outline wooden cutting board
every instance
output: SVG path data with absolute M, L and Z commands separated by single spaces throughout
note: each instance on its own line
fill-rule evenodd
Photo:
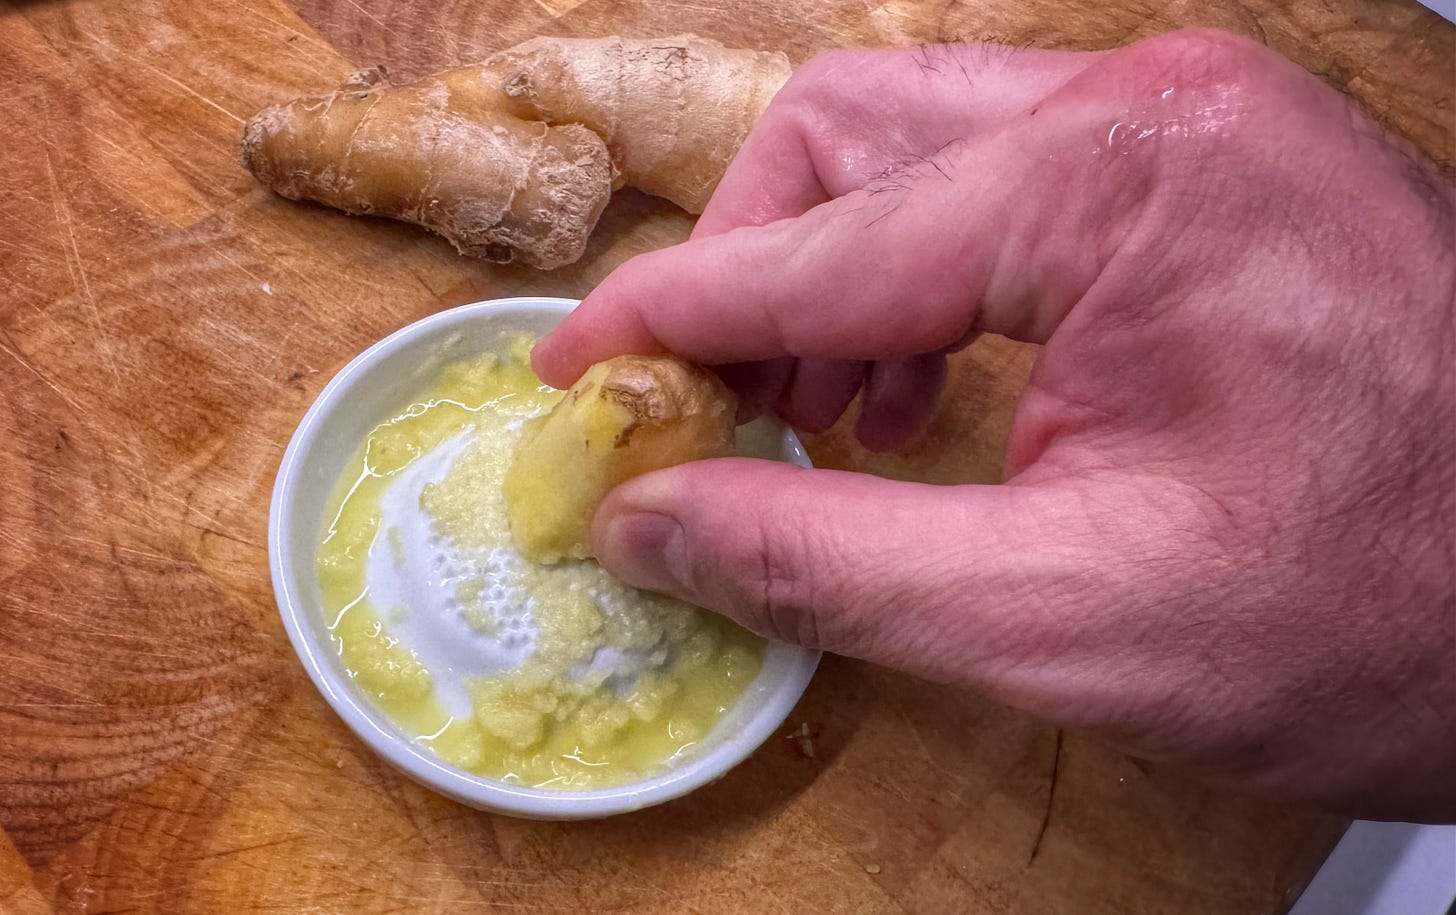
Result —
M 1283 910 L 1343 827 L 1335 818 L 1204 789 L 970 695 L 857 663 L 830 658 L 782 733 L 723 781 L 663 808 L 598 823 L 544 824 L 483 815 L 430 794 L 381 765 L 333 716 L 293 658 L 276 615 L 265 561 L 265 518 L 272 477 L 294 424 L 333 372 L 372 341 L 437 309 L 487 297 L 535 293 L 579 296 L 629 255 L 684 239 L 691 219 L 667 204 L 627 192 L 614 201 L 581 264 L 546 276 L 467 261 L 424 232 L 284 202 L 259 189 L 236 163 L 240 122 L 264 104 L 333 85 L 355 66 L 383 63 L 406 75 L 478 57 L 536 34 L 702 34 L 740 45 L 783 49 L 799 62 L 821 49 L 981 37 L 1043 46 L 1106 47 L 1193 22 L 1226 26 L 1259 38 L 1347 91 L 1449 168 L 1452 161 L 1453 29 L 1408 0 L 1248 0 L 1230 3 L 1048 0 L 782 0 L 765 4 L 607 0 L 226 0 L 0 0 L 0 621 L 0 912 L 460 911 L 1269 913 Z M 984 341 L 956 361 L 949 410 L 905 453 L 872 459 L 838 429 L 811 442 L 818 462 L 928 481 L 995 480 L 1011 405 L 1032 355 L 1004 342 Z

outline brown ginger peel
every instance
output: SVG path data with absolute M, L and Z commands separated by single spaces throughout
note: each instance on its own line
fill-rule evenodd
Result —
M 383 68 L 363 71 L 330 93 L 264 109 L 244 126 L 242 163 L 263 183 L 286 198 L 313 200 L 351 213 L 384 216 L 419 224 L 449 239 L 462 254 L 547 269 L 577 261 L 613 188 L 625 183 L 668 199 L 694 213 L 700 212 L 757 117 L 790 74 L 783 54 L 731 49 L 709 40 L 684 36 L 660 40 L 539 38 L 499 53 L 480 64 L 456 68 L 407 84 L 392 85 Z
M 354 214 L 386 216 L 422 225 L 449 239 L 461 253 L 503 263 L 517 259 L 534 268 L 549 269 L 576 261 L 611 192 L 615 171 L 601 138 L 580 125 L 553 126 L 514 117 L 504 110 L 504 99 L 479 78 L 478 68 L 453 69 L 405 86 L 393 86 L 382 68 L 359 73 L 330 94 L 263 110 L 245 125 L 242 162 L 258 179 L 285 198 L 314 200 Z
M 522 118 L 557 124 L 580 123 L 603 138 L 627 185 L 669 200 L 691 213 L 701 213 L 725 170 L 760 114 L 792 73 L 784 54 L 727 48 L 716 42 L 691 35 L 655 40 L 537 38 L 496 54 L 487 65 L 501 74 L 501 87 L 510 100 L 510 111 Z

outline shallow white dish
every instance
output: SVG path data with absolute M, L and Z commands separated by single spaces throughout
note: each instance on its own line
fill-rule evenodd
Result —
M 315 565 L 327 505 L 340 474 L 372 429 L 407 405 L 430 384 L 445 364 L 495 348 L 504 329 L 543 335 L 578 303 L 567 298 L 522 297 L 475 303 L 433 315 L 390 335 L 353 360 L 329 383 L 302 420 L 287 449 L 273 491 L 269 523 L 269 559 L 278 606 L 290 640 L 311 679 L 344 722 L 379 755 L 417 781 L 453 799 L 484 810 L 538 819 L 584 819 L 629 812 L 676 798 L 718 778 L 748 756 L 783 723 L 811 679 L 820 653 L 772 642 L 766 648 L 762 670 L 738 702 L 717 725 L 700 750 L 673 769 L 650 778 L 613 787 L 581 791 L 555 791 L 518 787 L 475 775 L 442 762 L 377 711 L 353 687 L 328 639 Z M 807 467 L 809 460 L 793 432 L 781 426 L 781 459 Z

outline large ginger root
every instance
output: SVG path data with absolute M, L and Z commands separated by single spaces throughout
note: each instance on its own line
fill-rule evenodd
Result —
M 783 54 L 725 48 L 716 41 L 683 36 L 661 40 L 536 38 L 495 55 L 485 65 L 501 75 L 501 85 L 516 116 L 556 124 L 581 123 L 604 139 L 627 185 L 667 199 L 691 213 L 700 214 L 754 122 L 791 74 L 789 62 Z
M 643 473 L 699 459 L 725 456 L 733 451 L 736 398 L 713 373 L 671 356 L 621 356 L 591 367 L 550 413 L 527 426 L 502 486 L 514 542 L 525 557 L 541 562 L 590 557 L 590 526 L 597 507 L 613 487 Z
M 549 269 L 577 261 L 611 191 L 623 181 L 699 214 L 754 121 L 789 76 L 789 63 L 782 54 L 730 49 L 710 40 L 686 36 L 659 40 L 539 38 L 499 53 L 480 64 L 452 69 L 414 83 L 392 86 L 382 68 L 361 72 L 330 94 L 265 109 L 244 126 L 243 163 L 258 179 L 285 198 L 316 200 L 351 213 L 387 216 L 423 225 L 451 240 L 462 254 Z
M 452 70 L 406 86 L 392 86 L 382 68 L 361 72 L 327 96 L 299 100 L 262 111 L 245 125 L 242 162 L 262 182 L 286 198 L 315 200 L 351 213 L 387 216 L 422 225 L 448 238 L 461 253 L 503 263 L 517 259 L 535 268 L 550 269 L 579 259 L 591 229 L 610 196 L 616 172 L 600 137 L 578 124 L 555 127 L 514 117 L 504 110 L 505 97 L 481 80 L 475 68 Z

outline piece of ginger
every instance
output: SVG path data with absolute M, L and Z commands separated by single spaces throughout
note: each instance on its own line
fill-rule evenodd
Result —
M 449 239 L 462 254 L 549 269 L 577 261 L 612 190 L 625 182 L 699 214 L 756 118 L 789 76 L 790 66 L 783 54 L 726 48 L 711 40 L 685 36 L 657 40 L 538 38 L 499 53 L 478 64 L 451 69 L 409 84 L 392 85 L 382 67 L 360 72 L 331 93 L 265 109 L 245 124 L 242 163 L 263 183 L 284 197 L 317 201 L 351 213 L 384 216 L 419 224 Z
M 736 399 L 715 374 L 671 356 L 620 356 L 589 368 L 552 411 L 528 424 L 504 481 L 503 492 L 512 536 L 522 555 L 541 563 L 590 557 L 590 526 L 597 507 L 614 487 L 641 474 L 695 460 L 725 456 L 733 452 Z
M 728 165 L 759 116 L 792 73 L 784 54 L 727 48 L 715 41 L 687 35 L 655 40 L 536 38 L 496 54 L 484 65 L 497 72 L 511 112 L 521 118 L 557 124 L 582 124 L 603 138 L 626 185 L 666 199 L 695 215 L 702 212 Z
M 579 259 L 589 233 L 609 197 L 617 174 L 604 144 L 595 133 L 579 125 L 553 126 L 510 116 L 503 96 L 469 68 L 451 70 L 406 86 L 393 86 L 382 68 L 360 72 L 327 96 L 303 99 L 262 111 L 244 126 L 243 164 L 263 183 L 285 198 L 314 200 L 354 214 L 386 216 L 422 225 L 449 239 L 461 253 L 498 262 L 517 260 L 535 268 L 550 269 Z

